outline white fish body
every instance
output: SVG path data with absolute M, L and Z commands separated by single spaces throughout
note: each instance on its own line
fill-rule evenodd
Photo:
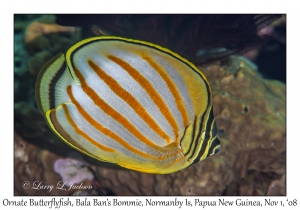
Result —
M 192 64 L 172 51 L 147 42 L 117 37 L 109 37 L 103 36 L 84 40 L 74 45 L 67 51 L 66 55 L 60 54 L 49 61 L 42 69 L 37 79 L 36 90 L 37 103 L 51 129 L 65 142 L 76 149 L 99 160 L 114 163 L 133 170 L 150 173 L 171 173 L 185 168 L 195 162 L 202 160 L 215 153 L 220 149 L 220 143 L 216 135 L 216 126 L 212 110 L 211 93 L 208 83 L 203 73 Z

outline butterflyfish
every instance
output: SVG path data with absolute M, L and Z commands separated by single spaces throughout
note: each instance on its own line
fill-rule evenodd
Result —
M 217 129 L 213 113 L 211 90 L 206 77 L 195 65 L 168 49 L 148 42 L 112 36 L 102 36 L 89 38 L 81 41 L 69 48 L 66 54 L 61 53 L 46 63 L 39 73 L 36 84 L 36 99 L 38 107 L 53 132 L 70 146 L 85 154 L 102 161 L 114 163 L 126 168 L 147 173 L 164 174 L 171 173 L 181 170 L 218 152 L 221 147 L 217 134 Z

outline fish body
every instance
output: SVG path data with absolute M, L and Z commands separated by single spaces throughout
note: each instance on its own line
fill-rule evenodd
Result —
M 188 61 L 177 54 L 163 47 L 147 42 L 118 37 L 102 36 L 83 40 L 72 46 L 65 55 L 61 53 L 47 62 L 38 75 L 36 86 L 36 101 L 50 128 L 55 133 L 67 144 L 81 152 L 102 161 L 115 163 L 126 168 L 142 172 L 162 174 L 171 173 L 181 170 L 216 153 L 221 147 L 217 135 L 217 130 L 212 108 L 211 91 L 207 80 L 201 71 Z

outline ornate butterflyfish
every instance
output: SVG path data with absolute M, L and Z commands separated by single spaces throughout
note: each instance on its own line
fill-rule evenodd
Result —
M 171 173 L 181 170 L 216 153 L 221 147 L 217 134 L 217 130 L 212 107 L 212 100 L 210 87 L 205 76 L 195 65 L 168 49 L 148 42 L 118 37 L 104 36 L 85 39 L 75 44 L 64 54 L 59 54 L 46 63 L 39 73 L 36 84 L 36 100 L 39 109 L 44 116 L 51 130 L 67 144 L 81 152 L 99 160 L 117 164 L 123 167 L 141 172 L 162 174 Z

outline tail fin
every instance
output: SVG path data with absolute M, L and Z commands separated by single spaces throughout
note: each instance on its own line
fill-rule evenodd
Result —
M 72 83 L 73 81 L 72 77 L 68 70 L 65 60 L 64 54 L 60 53 L 45 64 L 39 73 L 36 83 L 35 89 L 36 101 L 40 112 L 44 115 L 46 111 L 50 110 L 63 103 L 70 100 L 66 92 L 66 87 Z

